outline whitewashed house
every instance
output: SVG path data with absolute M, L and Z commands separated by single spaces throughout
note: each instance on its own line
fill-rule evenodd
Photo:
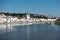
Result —
M 0 14 L 0 23 L 2 23 L 6 22 L 6 15 L 2 14 Z
M 29 19 L 30 19 L 30 14 L 26 14 L 26 18 Z
M 7 19 L 8 24 L 10 22 L 18 22 L 20 20 L 16 17 L 8 16 Z

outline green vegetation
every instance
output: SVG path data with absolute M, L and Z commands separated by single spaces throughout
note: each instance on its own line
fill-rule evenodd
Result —
M 56 22 L 55 24 L 59 26 L 60 26 L 60 22 Z
M 33 18 L 41 18 L 48 19 L 48 18 L 52 19 L 56 19 L 56 17 L 45 15 L 40 14 L 42 15 L 38 14 L 34 14 L 30 13 L 12 13 L 6 12 L 8 13 L 4 12 L 0 12 L 0 14 L 5 14 L 7 16 L 11 16 L 22 17 L 22 16 L 26 17 L 26 14 L 30 14 L 30 17 Z

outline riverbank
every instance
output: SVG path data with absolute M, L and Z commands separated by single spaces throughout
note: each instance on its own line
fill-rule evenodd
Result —
M 56 25 L 60 26 L 60 22 L 55 22 Z
M 7 25 L 7 24 L 15 26 L 19 25 L 20 26 L 26 25 L 37 24 L 48 24 L 52 25 L 50 24 L 55 24 L 53 23 L 55 22 L 51 22 L 52 23 L 48 22 L 43 22 L 35 21 L 31 22 L 27 21 L 25 22 L 22 21 L 18 22 L 11 22 L 7 23 L 9 22 L 5 23 L 0 23 L 0 25 Z

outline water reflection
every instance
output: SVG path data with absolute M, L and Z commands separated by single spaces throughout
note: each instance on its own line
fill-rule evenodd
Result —
M 0 25 L 0 40 L 60 40 L 60 27 L 54 25 L 42 24 L 37 24 L 39 23 L 35 24 L 35 23 L 31 25 L 27 25 L 26 23 L 26 26 L 24 22 L 23 26 L 20 24 L 4 24 Z M 31 23 L 30 22 L 30 24 L 31 24 Z

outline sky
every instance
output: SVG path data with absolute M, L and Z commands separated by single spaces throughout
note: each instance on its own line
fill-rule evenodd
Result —
M 4 12 L 17 13 L 25 13 L 26 12 L 35 14 L 33 13 L 37 14 L 40 14 L 53 16 L 59 16 L 60 18 L 60 0 L 0 0 L 0 12 Z

